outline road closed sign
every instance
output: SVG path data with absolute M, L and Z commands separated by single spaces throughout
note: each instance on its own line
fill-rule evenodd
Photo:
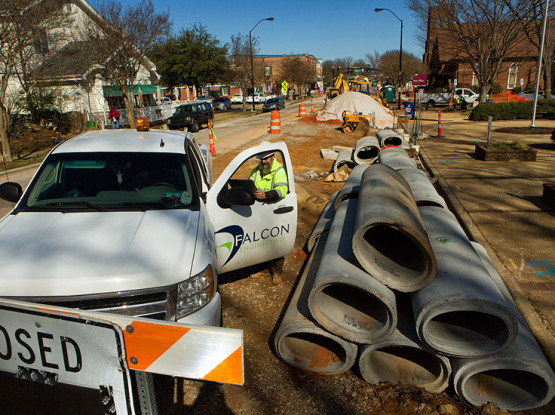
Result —
M 79 318 L 78 314 L 61 313 L 12 304 L 1 301 L 0 306 L 0 371 L 10 373 L 16 378 L 53 386 L 60 384 L 69 385 L 98 391 L 99 404 L 113 413 L 122 414 L 133 413 L 129 371 L 121 357 L 125 355 L 122 331 L 118 327 L 101 320 Z

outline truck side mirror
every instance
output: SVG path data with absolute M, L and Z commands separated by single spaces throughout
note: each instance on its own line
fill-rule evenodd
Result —
M 224 189 L 218 196 L 218 204 L 222 207 L 227 208 L 236 205 L 246 206 L 253 205 L 255 201 L 254 195 L 246 189 L 238 187 L 234 187 L 226 190 Z
M 23 193 L 22 188 L 18 183 L 12 182 L 6 182 L 0 185 L 0 198 L 1 198 L 10 202 L 17 203 Z

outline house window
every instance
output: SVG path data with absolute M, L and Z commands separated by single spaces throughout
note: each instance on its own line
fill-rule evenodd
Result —
M 47 35 L 45 30 L 42 30 L 42 31 L 35 33 L 35 39 L 33 45 L 36 53 L 39 54 L 45 54 L 49 52 L 49 49 Z
M 509 67 L 508 74 L 508 82 L 507 89 L 514 89 L 516 85 L 518 70 L 518 66 L 516 63 L 512 63 Z
M 478 85 L 477 79 L 474 71 L 472 74 L 472 83 L 473 87 L 474 85 Z
M 272 66 L 266 66 L 265 69 L 265 76 L 267 77 L 271 76 L 272 72 Z

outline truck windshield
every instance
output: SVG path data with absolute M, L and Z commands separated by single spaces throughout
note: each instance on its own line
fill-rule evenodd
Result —
M 186 208 L 194 209 L 198 207 L 198 200 L 185 154 L 118 153 L 63 153 L 51 155 L 41 167 L 25 195 L 21 209 L 36 210 L 58 210 L 62 211 L 77 210 L 136 210 Z

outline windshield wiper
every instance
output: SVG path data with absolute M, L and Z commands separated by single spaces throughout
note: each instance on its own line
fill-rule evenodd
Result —
M 65 208 L 71 209 L 72 205 L 84 206 L 96 211 L 97 211 L 101 212 L 106 210 L 90 202 L 81 200 L 81 201 L 60 202 L 56 202 L 48 203 L 42 206 Z

